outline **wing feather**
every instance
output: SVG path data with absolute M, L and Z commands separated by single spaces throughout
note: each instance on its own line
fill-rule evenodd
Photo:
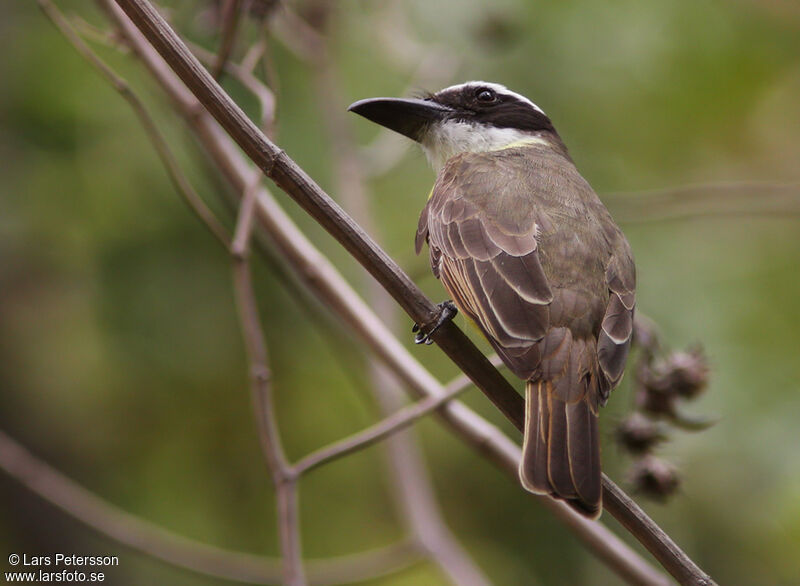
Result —
M 437 184 L 423 214 L 426 223 L 418 231 L 418 245 L 421 233 L 437 253 L 435 270 L 461 310 L 476 322 L 501 353 L 513 371 L 524 378 L 529 377 L 539 365 L 530 363 L 539 353 L 530 351 L 535 343 L 543 338 L 549 327 L 549 307 L 553 294 L 539 257 L 535 214 L 528 213 L 519 218 L 499 222 L 474 196 L 487 187 L 475 181 L 459 182 L 464 176 L 445 172 Z M 527 201 L 520 201 L 518 207 L 525 209 Z
M 632 338 L 635 301 L 635 268 L 628 243 L 617 230 L 618 236 L 615 243 L 614 252 L 606 270 L 606 279 L 610 295 L 598 337 L 598 362 L 607 380 L 607 384 L 601 390 L 603 401 L 607 399 L 610 389 L 617 385 L 622 377 Z
M 519 477 L 528 489 L 573 501 L 586 514 L 595 515 L 600 511 L 602 494 L 597 423 L 598 408 L 621 378 L 632 335 L 635 277 L 629 246 L 602 204 L 568 159 L 551 151 L 538 151 L 533 157 L 527 147 L 495 153 L 472 153 L 455 156 L 444 166 L 420 219 L 416 240 L 417 252 L 426 240 L 430 246 L 431 266 L 461 311 L 478 325 L 510 370 L 526 381 L 526 431 Z

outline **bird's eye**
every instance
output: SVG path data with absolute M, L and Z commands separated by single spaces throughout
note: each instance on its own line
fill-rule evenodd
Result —
M 497 97 L 495 92 L 488 88 L 479 88 L 476 92 L 476 97 L 479 102 L 486 103 L 491 103 L 495 101 Z

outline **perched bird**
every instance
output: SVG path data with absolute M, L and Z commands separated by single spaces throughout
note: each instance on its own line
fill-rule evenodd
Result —
M 418 142 L 437 173 L 435 185 L 420 218 L 416 238 L 417 254 L 427 241 L 432 269 L 454 300 L 456 307 L 474 321 L 511 371 L 526 382 L 526 406 L 523 451 L 519 469 L 520 482 L 527 490 L 567 501 L 584 514 L 595 518 L 603 509 L 597 412 L 622 377 L 632 335 L 635 297 L 635 268 L 629 244 L 592 188 L 579 173 L 548 116 L 535 103 L 499 84 L 471 81 L 416 99 L 381 98 L 365 99 L 352 104 L 349 110 Z M 431 331 L 418 335 L 417 342 L 426 341 Z

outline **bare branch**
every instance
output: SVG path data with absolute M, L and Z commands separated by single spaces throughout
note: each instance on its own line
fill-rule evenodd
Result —
M 470 386 L 471 382 L 465 375 L 461 375 L 447 386 L 443 395 L 439 396 L 429 396 L 392 414 L 388 417 L 364 430 L 340 441 L 325 447 L 304 457 L 293 466 L 293 472 L 298 476 L 329 462 L 370 446 L 391 435 L 415 423 L 427 415 L 438 409 L 463 392 Z
M 320 35 L 291 9 L 286 3 L 282 3 L 281 7 L 270 21 L 270 32 L 277 38 L 299 59 L 306 62 L 314 62 L 324 49 L 324 41 Z
M 306 582 L 303 565 L 297 497 L 297 478 L 287 460 L 283 450 L 271 395 L 271 374 L 268 366 L 267 347 L 259 316 L 249 260 L 250 243 L 256 199 L 262 175 L 256 170 L 243 192 L 231 249 L 233 264 L 233 279 L 240 319 L 251 367 L 251 387 L 261 443 L 276 491 L 279 533 L 284 564 L 283 571 L 285 584 L 289 586 L 303 586 Z M 267 133 L 274 122 L 275 101 L 273 94 L 247 70 L 232 66 L 236 74 L 261 99 L 262 121 Z M 225 69 L 234 38 L 239 15 L 242 8 L 241 0 L 229 0 L 226 5 L 224 43 L 215 68 L 219 72 Z
M 271 396 L 271 374 L 268 366 L 267 347 L 261 326 L 248 258 L 249 240 L 259 176 L 248 185 L 242 200 L 232 247 L 233 267 L 233 278 L 239 316 L 250 364 L 252 397 L 255 410 L 261 444 L 276 491 L 279 533 L 284 564 L 284 581 L 287 586 L 303 586 L 306 582 L 302 561 L 296 481 L 283 451 Z
M 266 29 L 266 25 L 262 24 L 259 30 L 257 41 L 248 49 L 240 64 L 241 69 L 252 74 L 255 68 L 265 55 L 267 50 L 267 38 L 265 33 Z
M 261 331 L 257 307 L 254 295 L 250 269 L 245 252 L 234 258 L 234 284 L 241 323 L 250 362 L 253 400 L 262 447 L 275 487 L 278 506 L 279 528 L 284 565 L 284 582 L 292 586 L 305 584 L 302 562 L 296 492 L 296 484 L 282 449 L 271 398 L 270 372 L 267 363 L 266 345 Z M 246 201 L 242 206 L 241 218 L 246 217 Z
M 196 192 L 180 167 L 152 117 L 142 102 L 124 79 L 118 75 L 99 58 L 83 41 L 60 11 L 48 0 L 38 0 L 40 8 L 78 52 L 128 103 L 138 118 L 165 168 L 172 183 L 184 201 L 223 246 L 227 248 L 229 237 L 226 230 Z
M 242 10 L 242 0 L 223 0 L 221 12 L 221 27 L 222 31 L 220 47 L 217 56 L 213 71 L 213 75 L 215 79 L 219 80 L 226 67 L 232 53 L 235 45 L 238 27 Z
M 272 136 L 275 122 L 275 111 L 276 103 L 273 91 L 252 73 L 250 64 L 238 65 L 232 62 L 226 62 L 225 70 L 255 96 L 259 102 L 261 113 L 259 125 L 267 136 Z M 215 55 L 196 44 L 191 44 L 191 49 L 203 63 L 209 65 L 214 61 Z
M 235 260 L 242 261 L 248 259 L 250 248 L 250 243 L 253 225 L 253 219 L 256 205 L 257 197 L 261 181 L 261 172 L 255 171 L 250 182 L 245 189 L 240 202 L 240 207 L 234 234 L 234 237 L 230 247 L 231 253 Z
M 631 192 L 608 193 L 604 198 L 618 221 L 625 223 L 639 223 L 689 219 L 705 217 L 724 217 L 759 216 L 797 219 L 800 215 L 800 183 L 738 182 L 721 182 L 715 183 L 693 184 L 671 188 Z
M 259 584 L 281 584 L 281 560 L 222 549 L 182 537 L 128 513 L 105 501 L 37 458 L 4 432 L 0 430 L 0 469 L 43 499 L 99 533 L 123 545 L 169 564 L 201 574 L 244 583 Z M 366 580 L 401 570 L 419 561 L 421 552 L 409 543 L 401 542 L 395 545 L 358 554 L 322 560 L 307 560 L 310 584 L 323 585 Z
M 75 14 L 66 17 L 59 12 L 59 16 L 68 23 L 79 37 L 92 43 L 115 48 L 121 51 L 126 49 L 120 45 L 119 40 L 115 36 L 112 31 L 106 30 L 91 23 L 86 20 L 79 15 Z
M 402 541 L 395 544 L 371 550 L 367 552 L 331 558 L 319 561 L 311 560 L 306 561 L 311 586 L 329 586 L 355 583 L 374 580 L 381 577 L 393 574 L 421 561 L 420 553 L 418 545 L 410 541 Z
M 353 333 L 361 337 L 417 396 L 438 395 L 444 392 L 440 384 L 423 368 L 391 334 L 363 301 L 359 299 L 330 264 L 309 242 L 271 198 L 266 190 L 261 189 L 257 214 L 261 228 L 266 231 L 312 291 L 325 300 L 327 306 L 344 320 Z M 249 175 L 249 168 L 239 155 L 236 148 L 210 118 L 199 111 L 191 94 L 182 86 L 135 28 L 110 3 L 106 3 L 112 17 L 121 28 L 132 47 L 183 113 L 226 176 L 237 189 L 243 189 Z M 601 525 L 580 517 L 563 504 L 547 499 L 539 500 L 568 524 L 586 545 L 627 580 L 635 584 L 666 584 L 666 580 L 626 545 Z M 493 426 L 460 403 L 454 402 L 442 407 L 441 416 L 464 440 L 516 478 L 516 469 L 520 449 Z M 672 553 L 659 553 L 660 557 L 669 560 Z M 326 202 L 322 210 L 329 210 L 331 203 Z M 468 369 L 473 375 L 480 366 Z M 274 149 L 268 147 L 264 153 L 274 153 Z M 183 74 L 191 78 L 191 68 Z M 312 183 L 309 190 L 318 190 Z M 154 37 L 160 35 L 156 26 Z

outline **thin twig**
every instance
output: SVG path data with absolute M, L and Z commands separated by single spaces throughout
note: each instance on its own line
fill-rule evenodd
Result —
M 68 19 L 62 15 L 62 19 L 67 21 L 73 29 L 80 37 L 93 43 L 115 48 L 119 50 L 124 50 L 119 41 L 112 32 L 101 28 L 90 23 L 79 15 L 71 15 Z
M 670 188 L 631 192 L 610 193 L 604 196 L 616 219 L 623 223 L 643 223 L 713 217 L 772 217 L 796 219 L 800 214 L 800 182 L 785 183 L 751 182 L 724 182 L 693 184 Z
M 165 168 L 172 183 L 184 201 L 222 245 L 227 248 L 229 237 L 226 230 L 196 192 L 178 164 L 167 143 L 159 131 L 157 125 L 142 102 L 126 81 L 105 64 L 83 41 L 63 14 L 48 0 L 38 0 L 40 8 L 76 50 L 128 103 L 134 111 Z
M 324 40 L 318 33 L 293 11 L 287 3 L 282 3 L 281 7 L 270 20 L 268 25 L 272 35 L 277 38 L 300 60 L 306 62 L 313 62 L 324 49 Z
M 766 181 L 720 181 L 716 182 L 693 183 L 679 186 L 633 191 L 621 191 L 608 193 L 604 197 L 626 200 L 641 200 L 646 197 L 648 201 L 685 201 L 689 199 L 706 199 L 710 197 L 727 198 L 738 195 L 748 198 L 760 197 L 766 195 L 800 195 L 800 182 L 786 182 L 782 183 Z
M 377 423 L 340 441 L 324 447 L 304 457 L 293 465 L 293 473 L 298 476 L 329 462 L 370 446 L 391 435 L 413 424 L 441 407 L 466 390 L 472 383 L 465 375 L 461 375 L 445 387 L 445 393 L 440 396 L 429 396 L 396 412 Z
M 252 74 L 255 68 L 265 55 L 267 50 L 267 38 L 265 33 L 266 25 L 262 23 L 262 25 L 259 30 L 258 37 L 256 41 L 247 51 L 242 59 L 239 67 L 244 71 Z
M 223 0 L 221 11 L 221 27 L 222 33 L 220 46 L 213 69 L 213 75 L 215 79 L 219 80 L 226 67 L 234 48 L 236 40 L 238 27 L 242 10 L 242 0 Z
M 268 367 L 267 346 L 259 316 L 249 260 L 249 253 L 256 200 L 262 174 L 256 169 L 243 192 L 231 248 L 233 267 L 233 279 L 240 319 L 250 362 L 252 379 L 251 388 L 261 444 L 276 491 L 278 514 L 278 526 L 284 565 L 284 581 L 289 586 L 303 586 L 306 582 L 303 565 L 297 497 L 297 478 L 293 473 L 283 450 L 271 395 L 271 374 Z M 273 121 L 275 101 L 262 102 L 262 120 Z M 235 0 L 232 10 L 239 11 L 241 7 L 239 1 Z M 223 69 L 226 60 L 220 58 L 219 67 Z
M 330 263 L 312 245 L 263 187 L 259 194 L 257 216 L 261 228 L 271 239 L 303 281 L 347 326 L 352 333 L 360 338 L 418 396 L 439 395 L 444 392 L 442 387 L 408 352 L 392 335 L 372 311 L 354 292 Z M 103 0 L 104 5 L 136 53 L 165 90 L 196 132 L 198 137 L 235 189 L 244 190 L 251 169 L 230 139 L 207 114 L 199 110 L 194 97 L 181 83 L 140 32 L 110 0 Z M 600 524 L 586 520 L 562 503 L 543 498 L 539 500 L 567 524 L 590 550 L 632 584 L 667 584 L 666 579 L 623 542 Z M 443 407 L 440 412 L 442 419 L 469 444 L 515 479 L 520 449 L 492 425 L 461 403 L 454 401 Z
M 4 432 L 0 430 L 0 469 L 38 496 L 99 533 L 123 545 L 169 564 L 201 574 L 238 582 L 256 584 L 281 584 L 281 560 L 226 550 L 182 537 L 124 511 L 100 498 L 36 457 Z M 322 560 L 306 560 L 310 584 L 321 585 L 367 580 L 404 569 L 418 561 L 421 553 L 412 544 L 401 542 L 394 545 L 358 554 Z
M 234 234 L 230 249 L 235 260 L 245 260 L 249 257 L 251 234 L 252 236 L 253 219 L 256 206 L 257 196 L 260 187 L 261 179 L 261 174 L 257 169 L 253 175 L 242 196 Z
M 267 365 L 266 347 L 260 327 L 257 306 L 253 293 L 250 267 L 244 258 L 235 258 L 233 272 L 237 303 L 251 367 L 253 400 L 262 448 L 276 489 L 279 531 L 284 567 L 285 583 L 293 586 L 305 584 L 302 563 L 296 497 L 296 481 L 292 476 L 281 446 L 270 395 L 270 372 Z
M 274 92 L 252 73 L 247 67 L 238 65 L 229 61 L 225 65 L 225 70 L 259 100 L 261 114 L 259 124 L 261 128 L 267 136 L 271 136 L 274 131 L 276 102 Z M 215 55 L 196 44 L 190 44 L 192 51 L 203 63 L 210 64 L 215 59 Z
M 284 582 L 289 586 L 303 586 L 306 582 L 302 561 L 301 546 L 297 501 L 297 483 L 283 451 L 271 396 L 271 373 L 268 366 L 267 347 L 261 326 L 248 258 L 249 240 L 258 181 L 251 180 L 243 196 L 231 251 L 233 260 L 233 279 L 239 316 L 251 369 L 251 384 L 253 400 L 262 448 L 275 487 L 278 512 L 278 523 L 281 548 L 284 564 Z

